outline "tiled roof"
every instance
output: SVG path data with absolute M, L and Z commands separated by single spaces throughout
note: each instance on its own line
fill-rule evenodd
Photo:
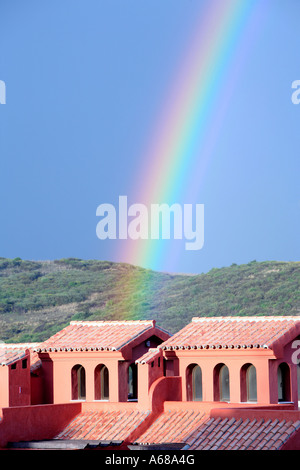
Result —
M 203 410 L 184 410 L 180 411 L 176 410 L 167 410 L 159 416 L 157 420 L 136 440 L 138 444 L 174 443 L 184 443 L 193 430 L 198 429 L 201 424 L 208 417 Z
M 124 441 L 132 432 L 132 431 L 146 419 L 150 413 L 150 411 L 141 412 L 143 411 L 130 410 L 116 411 L 118 410 L 106 411 L 85 411 L 81 413 L 61 432 L 56 437 L 56 439 L 72 439 L 97 440 L 102 441 L 107 440 L 111 441 L 116 440 Z
M 137 363 L 146 364 L 153 361 L 155 358 L 161 355 L 161 351 L 157 348 L 150 348 L 146 353 L 135 361 Z
M 233 416 L 219 417 L 211 417 L 209 410 L 201 409 L 201 406 L 196 409 L 173 409 L 165 410 L 141 436 L 139 436 L 135 443 L 142 445 L 177 443 L 183 443 L 183 450 L 279 450 L 300 428 L 300 421 L 295 417 L 292 419 L 280 419 L 276 418 L 276 410 L 272 416 L 266 418 L 258 415 L 256 418 L 247 418 L 247 411 L 246 409 L 243 416 L 234 416 L 234 411 L 232 410 Z
M 141 334 L 145 331 L 155 326 L 155 321 L 73 321 L 65 328 L 44 342 L 40 344 L 36 350 L 39 352 L 68 350 L 119 350 L 133 339 Z
M 217 418 L 207 418 L 205 422 L 186 439 L 186 444 L 183 450 L 275 450 L 279 450 L 284 444 L 300 427 L 300 420 L 296 421 L 273 419 L 255 419 L 251 420 L 249 419 L 223 418 L 219 417 Z
M 0 365 L 9 365 L 26 356 L 26 350 L 29 350 L 38 345 L 38 343 L 0 343 Z
M 15 362 L 25 356 L 25 351 L 24 349 L 10 348 L 6 348 L 0 347 L 0 364 L 3 365 L 8 365 Z
M 193 318 L 191 323 L 186 326 L 158 347 L 166 350 L 179 349 L 203 349 L 214 348 L 219 349 L 226 348 L 267 348 L 271 349 L 277 341 L 292 333 L 295 337 L 300 334 L 300 317 L 296 316 L 259 316 L 255 317 L 197 317 Z

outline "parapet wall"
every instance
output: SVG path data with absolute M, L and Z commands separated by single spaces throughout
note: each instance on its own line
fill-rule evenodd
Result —
M 51 439 L 61 431 L 75 416 L 81 412 L 81 403 L 69 403 L 71 404 L 43 405 L 4 408 L 2 408 L 2 415 L 0 421 L 0 448 L 5 448 L 8 442 L 25 441 L 32 440 Z

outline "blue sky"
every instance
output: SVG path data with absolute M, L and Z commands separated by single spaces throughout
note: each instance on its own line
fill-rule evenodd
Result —
M 118 240 L 100 241 L 96 235 L 96 207 L 103 203 L 116 204 L 119 195 L 131 195 L 137 168 L 141 163 L 142 153 L 178 67 L 178 62 L 186 49 L 196 16 L 201 14 L 200 0 L 26 0 L 0 0 L 0 79 L 6 83 L 6 105 L 0 105 L 0 257 L 40 260 L 72 257 L 118 261 L 126 261 L 126 245 L 124 241 L 124 259 L 117 259 Z M 291 103 L 292 82 L 300 79 L 300 38 L 299 31 L 300 3 L 296 0 L 266 0 L 264 17 L 241 68 L 222 128 L 217 136 L 213 152 L 197 202 L 205 205 L 205 246 L 197 252 L 181 251 L 176 259 L 150 267 L 164 271 L 195 273 L 207 272 L 211 268 L 264 260 L 299 261 L 299 219 L 300 209 L 299 178 L 300 172 L 299 153 L 300 105 Z

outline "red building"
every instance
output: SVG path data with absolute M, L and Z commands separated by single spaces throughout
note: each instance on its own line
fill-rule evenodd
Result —
M 30 373 L 29 369 L 30 365 L 30 352 L 27 344 L 10 344 L 0 343 L 0 407 L 7 407 L 27 405 L 31 405 L 31 394 Z
M 173 336 L 157 326 L 154 321 L 74 322 L 41 344 L 23 345 L 2 345 L 0 349 L 1 375 L 0 405 L 2 410 L 0 425 L 0 443 L 2 447 L 50 447 L 83 448 L 88 447 L 126 449 L 130 446 L 149 449 L 153 446 L 175 447 L 194 450 L 201 449 L 300 449 L 300 413 L 298 409 L 299 383 L 298 349 L 300 357 L 300 317 L 271 317 L 198 317 Z

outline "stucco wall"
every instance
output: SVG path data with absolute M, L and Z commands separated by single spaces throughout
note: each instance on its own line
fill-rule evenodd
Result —
M 72 404 L 56 405 L 45 405 L 4 408 L 2 410 L 2 415 L 0 423 L 0 447 L 5 447 L 8 442 L 14 442 L 32 440 L 51 439 L 63 429 L 81 410 L 81 403 Z

